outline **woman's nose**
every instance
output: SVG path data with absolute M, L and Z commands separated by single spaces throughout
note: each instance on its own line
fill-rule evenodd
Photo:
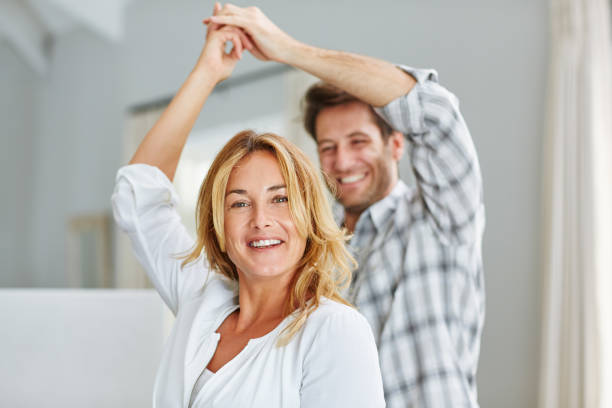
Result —
M 265 206 L 261 205 L 255 205 L 253 211 L 252 226 L 259 229 L 271 226 L 272 224 L 270 215 Z

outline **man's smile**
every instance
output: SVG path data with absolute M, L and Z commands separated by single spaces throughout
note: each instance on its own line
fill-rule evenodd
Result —
M 340 178 L 338 178 L 339 183 L 342 184 L 349 184 L 354 183 L 360 181 L 366 177 L 366 173 L 364 172 L 365 173 L 361 173 L 348 176 Z

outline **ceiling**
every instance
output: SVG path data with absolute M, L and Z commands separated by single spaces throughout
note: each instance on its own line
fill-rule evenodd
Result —
M 123 23 L 125 9 L 130 0 L 0 0 L 0 41 L 7 41 L 30 66 L 41 75 L 47 71 L 49 53 L 48 49 L 54 37 L 64 34 L 78 28 L 85 28 L 98 35 L 114 42 L 122 40 L 124 28 Z

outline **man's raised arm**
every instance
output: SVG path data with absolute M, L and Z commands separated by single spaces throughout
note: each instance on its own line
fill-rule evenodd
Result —
M 380 107 L 409 92 L 416 83 L 415 79 L 388 62 L 374 58 L 340 51 L 322 49 L 299 42 L 284 32 L 270 20 L 256 7 L 243 8 L 226 3 L 216 15 L 208 18 L 203 22 L 237 26 L 243 29 L 252 40 L 256 48 L 250 51 L 260 60 L 270 60 L 295 67 L 311 74 L 347 92 L 373 106 Z

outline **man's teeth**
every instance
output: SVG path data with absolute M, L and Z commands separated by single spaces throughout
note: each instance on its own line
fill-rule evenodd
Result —
M 352 183 L 360 180 L 364 178 L 365 177 L 365 173 L 363 174 L 359 174 L 347 177 L 342 178 L 340 179 L 341 183 Z
M 249 243 L 249 246 L 257 248 L 267 247 L 280 244 L 282 242 L 279 240 L 272 239 L 274 240 L 263 240 L 253 241 Z

